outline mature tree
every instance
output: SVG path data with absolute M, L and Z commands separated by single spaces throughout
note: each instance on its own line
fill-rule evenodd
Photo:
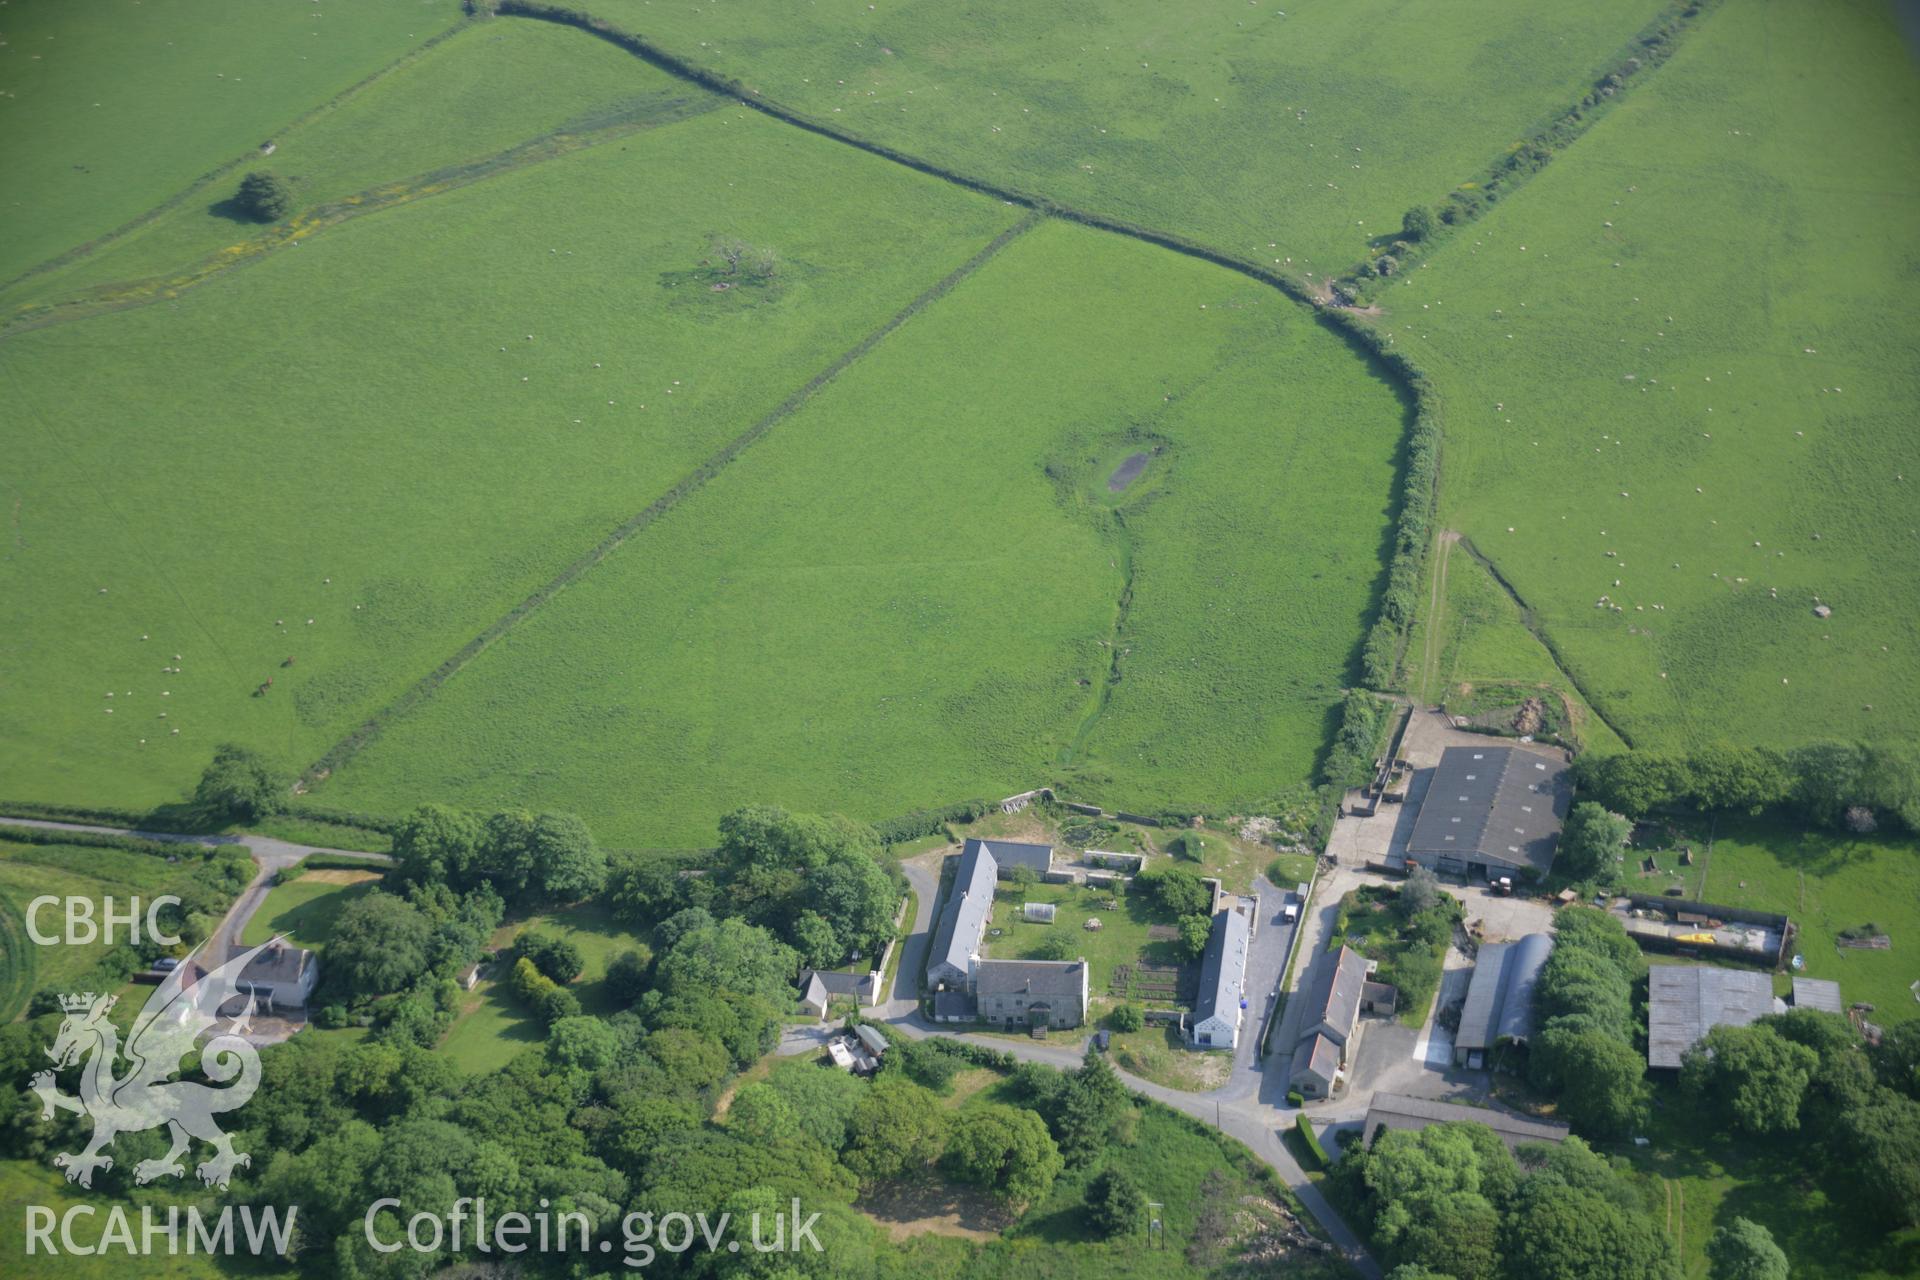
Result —
M 527 856 L 531 859 L 530 887 L 538 898 L 551 903 L 571 903 L 599 892 L 605 885 L 608 871 L 606 856 L 598 847 L 584 822 L 575 815 L 561 813 L 544 813 L 535 818 L 527 834 Z
M 827 1149 L 836 1152 L 846 1145 L 851 1119 L 871 1086 L 851 1074 L 838 1071 L 823 1071 L 810 1066 L 795 1064 L 774 1071 L 766 1083 L 788 1103 L 800 1129 Z
M 1671 1239 L 1648 1216 L 1632 1190 L 1576 1137 L 1549 1151 L 1544 1166 L 1521 1182 L 1505 1221 L 1502 1243 L 1506 1274 L 1513 1280 L 1678 1280 L 1680 1272 Z
M 608 899 L 616 912 L 625 920 L 642 923 L 651 923 L 670 915 L 680 903 L 681 867 L 664 858 L 627 851 L 609 853 Z
M 490 816 L 486 821 L 475 867 L 475 875 L 489 883 L 508 902 L 518 902 L 527 894 L 534 872 L 533 830 L 536 818 L 529 810 L 503 810 Z
M 268 171 L 254 171 L 244 175 L 234 198 L 235 207 L 245 216 L 259 222 L 274 222 L 287 217 L 293 210 L 292 192 L 288 182 Z
M 1426 206 L 1416 206 L 1407 210 L 1403 218 L 1403 229 L 1407 239 L 1419 241 L 1429 239 L 1435 230 L 1436 223 L 1435 214 Z
M 1426 867 L 1415 864 L 1410 867 L 1406 878 L 1399 890 L 1398 903 L 1404 917 L 1418 916 L 1439 903 L 1441 891 L 1436 875 Z
M 630 1045 L 608 1021 L 589 1016 L 577 1016 L 558 1019 L 548 1028 L 547 1049 L 549 1057 L 559 1068 L 594 1073 L 612 1065 Z
M 1794 749 L 1789 756 L 1789 767 L 1794 777 L 1791 800 L 1810 821 L 1827 826 L 1838 825 L 1846 809 L 1866 798 L 1863 780 L 1867 765 L 1865 752 L 1854 743 L 1826 742 L 1808 744 Z
M 1920 1099 L 1920 1021 L 1908 1021 L 1896 1024 L 1883 1032 L 1880 1042 L 1870 1052 L 1872 1064 L 1882 1083 L 1911 1097 Z
M 957 1178 L 989 1189 L 1013 1204 L 1023 1206 L 1042 1200 L 1065 1165 L 1044 1121 L 1035 1112 L 1004 1105 L 988 1105 L 961 1110 L 951 1124 L 943 1160 L 948 1170 Z
M 1904 1226 L 1920 1225 L 1920 1102 L 1886 1087 L 1876 1087 L 1866 1098 L 1842 1111 L 1836 1125 L 1836 1147 L 1865 1197 L 1888 1221 Z
M 252 822 L 281 811 L 286 805 L 289 781 L 268 765 L 263 757 L 249 748 L 226 742 L 216 747 L 213 758 L 196 785 L 195 799 L 199 805 L 219 815 L 245 822 Z
M 471 882 L 472 865 L 480 847 L 483 829 L 478 816 L 440 804 L 422 804 L 402 818 L 393 835 L 393 850 L 403 877 L 415 883 L 450 883 L 461 887 Z
M 836 935 L 836 944 L 842 954 L 876 955 L 893 935 L 895 917 L 901 898 L 900 888 L 867 847 L 849 846 L 830 852 L 826 864 L 806 874 L 803 892 L 808 906 L 828 922 Z
M 736 919 L 725 919 L 683 935 L 655 963 L 655 986 L 667 995 L 731 994 L 737 996 L 756 996 L 783 1008 L 792 1003 L 792 986 L 799 968 L 797 953 L 772 938 L 765 930 Z
M 1801 1104 L 1820 1059 L 1813 1049 L 1781 1037 L 1772 1027 L 1763 1025 L 1735 1026 L 1715 1026 L 1684 1054 L 1679 1083 L 1700 1107 L 1720 1111 L 1737 1129 L 1760 1135 L 1798 1130 Z
M 1212 920 L 1204 914 L 1183 915 L 1177 922 L 1178 936 L 1176 947 L 1180 954 L 1188 960 L 1196 960 L 1204 954 L 1212 933 Z
M 802 961 L 815 968 L 834 968 L 848 956 L 834 927 L 823 917 L 814 911 L 806 911 L 799 914 L 787 930 L 786 934 Z
M 625 1004 L 631 1004 L 641 996 L 647 988 L 653 958 L 651 949 L 642 944 L 622 951 L 609 965 L 607 979 L 608 986 L 615 998 Z
M 1612 813 L 1597 803 L 1584 801 L 1574 806 L 1565 824 L 1559 845 L 1557 861 L 1562 873 L 1576 880 L 1601 878 L 1610 879 L 1615 870 L 1615 862 L 1631 831 L 1631 822 L 1623 816 Z
M 1139 1006 L 1131 1003 L 1122 1003 L 1114 1008 L 1108 1015 L 1108 1024 L 1113 1030 L 1125 1033 L 1139 1031 L 1144 1025 L 1144 1014 Z
M 1072 934 L 1060 929 L 1048 929 L 1033 950 L 1033 958 L 1051 961 L 1064 961 L 1074 957 L 1079 948 Z
M 1788 1259 L 1764 1226 L 1742 1217 L 1735 1217 L 1731 1222 L 1715 1231 L 1707 1246 L 1710 1280 L 1787 1280 L 1789 1273 Z
M 798 1139 L 803 1132 L 792 1106 L 781 1093 L 765 1082 L 755 1082 L 739 1087 L 727 1109 L 726 1120 L 729 1128 L 758 1143 L 774 1145 L 788 1144 Z
M 1093 1228 L 1101 1235 L 1109 1238 L 1139 1232 L 1145 1226 L 1148 1208 L 1147 1197 L 1137 1181 L 1125 1169 L 1115 1166 L 1105 1170 L 1089 1184 L 1085 1197 L 1088 1217 Z
M 1581 788 L 1592 792 L 1609 807 L 1635 818 L 1689 796 L 1693 785 L 1687 762 L 1684 758 L 1643 751 L 1629 751 L 1608 755 L 1585 754 L 1576 763 L 1576 779 Z
M 1776 752 L 1763 748 L 1718 743 L 1694 751 L 1690 758 L 1694 800 L 1702 807 L 1711 810 L 1754 810 L 1782 803 L 1789 794 L 1791 783 L 1784 761 Z
M 377 890 L 349 903 L 340 913 L 324 950 L 324 973 L 355 995 L 385 995 L 408 987 L 426 972 L 430 926 L 425 916 L 403 898 Z
M 1580 1131 L 1597 1136 L 1625 1135 L 1645 1118 L 1649 1093 L 1644 1077 L 1644 1059 L 1630 1042 L 1598 1030 L 1576 1030 L 1551 1025 L 1539 1034 L 1532 1049 L 1533 1069 L 1559 1087 L 1561 1112 Z
M 939 1156 L 944 1142 L 946 1113 L 933 1093 L 897 1074 L 889 1074 L 873 1083 L 848 1121 L 849 1141 L 843 1156 L 845 1166 L 864 1182 L 873 1183 L 923 1168 Z
M 1053 1126 L 1062 1152 L 1069 1163 L 1079 1166 L 1088 1163 L 1106 1148 L 1124 1117 L 1132 1112 L 1131 1096 L 1105 1058 L 1090 1048 L 1079 1070 L 1075 1072 L 1054 1106 Z
M 1211 894 L 1199 876 L 1187 867 L 1168 863 L 1148 867 L 1135 878 L 1135 886 L 1144 890 L 1168 913 L 1176 917 L 1207 913 L 1212 905 Z

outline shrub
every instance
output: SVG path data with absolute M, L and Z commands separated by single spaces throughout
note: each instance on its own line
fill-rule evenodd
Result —
M 540 972 L 555 983 L 564 985 L 574 980 L 582 970 L 584 960 L 579 948 L 571 942 L 558 936 L 531 930 L 522 933 L 516 940 L 514 948 L 516 954 L 531 961 Z
M 1141 1030 L 1145 1024 L 1144 1013 L 1138 1006 L 1130 1003 L 1123 1003 L 1112 1010 L 1108 1016 L 1109 1025 L 1114 1030 L 1122 1032 L 1132 1032 Z
M 1433 212 L 1424 206 L 1415 206 L 1407 211 L 1403 218 L 1403 227 L 1408 240 L 1422 241 L 1431 237 L 1435 229 L 1436 221 Z

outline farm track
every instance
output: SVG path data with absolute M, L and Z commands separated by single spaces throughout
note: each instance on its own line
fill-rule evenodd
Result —
M 1539 622 L 1533 610 L 1493 562 L 1465 536 L 1458 536 L 1457 541 L 1462 550 L 1482 566 L 1519 610 L 1522 623 L 1547 652 L 1556 668 L 1586 703 L 1596 717 L 1619 737 L 1630 748 L 1634 745 L 1630 735 L 1618 724 L 1609 718 L 1594 694 L 1573 671 L 1551 636 Z
M 1109 670 L 1096 691 L 1094 704 L 1082 720 L 1060 758 L 1062 766 L 1070 766 L 1080 759 L 1087 742 L 1110 706 L 1113 693 L 1123 678 L 1122 659 L 1126 651 L 1122 643 L 1132 605 L 1135 579 L 1133 535 L 1127 527 L 1124 514 L 1116 512 L 1115 517 L 1119 527 L 1119 556 L 1122 579 L 1122 586 L 1117 602 L 1114 621 L 1107 642 L 1110 648 Z
M 462 648 L 334 746 L 304 771 L 296 789 L 304 791 L 319 783 L 377 737 L 388 724 L 423 701 L 460 670 L 577 579 L 706 485 L 725 467 L 906 322 L 967 279 L 1042 220 L 1038 213 L 1029 213 L 855 344 L 788 398 L 719 449 L 648 506 L 619 525 Z
M 0 327 L 0 341 L 22 333 L 173 299 L 232 270 L 265 260 L 275 250 L 292 247 L 320 232 L 359 217 L 439 195 L 596 146 L 700 116 L 725 105 L 719 98 L 703 96 L 673 100 L 652 113 L 587 131 L 555 131 L 518 144 L 479 160 L 445 167 L 386 184 L 318 206 L 247 241 L 222 249 L 173 274 L 98 286 L 77 297 L 59 302 L 26 304 Z

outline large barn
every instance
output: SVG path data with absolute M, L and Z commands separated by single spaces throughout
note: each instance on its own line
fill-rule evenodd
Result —
M 1485 878 L 1528 872 L 1544 876 L 1552 863 L 1556 843 L 1571 802 L 1566 760 L 1562 755 L 1507 746 L 1473 745 L 1445 749 L 1422 803 L 1405 854 L 1407 861 L 1437 872 Z

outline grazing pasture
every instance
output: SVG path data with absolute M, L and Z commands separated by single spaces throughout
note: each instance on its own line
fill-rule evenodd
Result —
M 272 139 L 276 151 L 265 157 L 250 143 L 243 164 L 94 252 L 0 290 L 0 310 L 28 302 L 62 301 L 97 286 L 155 276 L 218 254 L 221 260 L 242 257 L 247 242 L 273 233 L 233 212 L 229 203 L 240 173 L 257 168 L 282 176 L 291 186 L 297 221 L 334 207 L 356 210 L 377 207 L 398 188 L 411 200 L 440 192 L 453 180 L 547 155 L 530 144 L 542 139 L 610 137 L 632 127 L 718 106 L 722 99 L 684 84 L 598 40 L 551 24 L 469 23 Z
M 694 5 L 656 0 L 565 0 L 773 100 L 953 169 L 1104 214 L 1188 235 L 1305 277 L 1344 270 L 1375 237 L 1396 235 L 1409 204 L 1436 202 L 1582 95 L 1664 5 L 1651 0 L 1543 7 L 1520 0 L 1481 0 L 1467 20 L 1453 6 L 1428 0 L 1194 0 L 1176 5 L 1037 4 L 1008 0 L 958 6 L 931 0 L 791 6 L 771 22 L 764 7 L 732 0 Z
M 1400 432 L 1395 396 L 1293 304 L 1226 271 L 1124 239 L 1056 222 L 1035 229 L 882 342 L 709 485 L 483 654 L 328 783 L 330 803 L 389 810 L 428 794 L 479 808 L 507 801 L 580 811 L 609 842 L 697 845 L 709 841 L 716 813 L 764 800 L 874 819 L 971 794 L 1001 795 L 1063 775 L 1080 794 L 1133 806 L 1179 801 L 1220 807 L 1308 776 L 1375 591 Z M 1111 465 L 1143 444 L 1163 452 L 1116 509 L 1105 501 Z
M 665 491 L 1015 220 L 1017 211 L 737 109 L 718 111 L 346 223 L 166 302 L 14 335 L 0 342 L 13 425 L 0 495 L 6 515 L 0 597 L 32 621 L 0 648 L 0 771 L 13 793 L 43 801 L 136 807 L 179 798 L 220 740 L 243 741 L 305 766 Z M 686 283 L 719 235 L 773 248 L 783 263 L 772 287 L 721 291 Z
M 1912 410 L 1920 373 L 1913 337 L 1920 310 L 1903 265 L 1920 179 L 1920 88 L 1890 9 L 1879 4 L 1763 0 L 1715 11 L 1662 69 L 1522 191 L 1452 241 L 1404 284 L 1381 289 L 1383 329 L 1436 379 L 1447 400 L 1442 521 L 1469 536 L 1515 586 L 1601 709 L 1637 745 L 1909 735 L 1920 708 L 1920 642 L 1912 623 L 1920 583 L 1920 471 L 1912 460 Z
M 0 19 L 0 142 L 9 193 L 0 202 L 0 280 L 7 280 L 49 258 L 110 232 L 168 200 L 201 176 L 259 147 L 285 126 L 459 22 L 459 7 L 450 0 L 330 0 L 323 6 L 243 0 L 143 0 L 139 3 L 75 4 L 65 0 L 9 0 Z
M 22 1011 L 33 992 L 42 987 L 65 988 L 67 983 L 88 973 L 109 947 L 103 942 L 42 945 L 33 942 L 26 930 L 27 906 L 39 896 L 87 898 L 95 903 L 96 914 L 104 910 L 104 899 L 112 896 L 117 910 L 128 910 L 128 900 L 137 896 L 144 903 L 167 891 L 184 876 L 184 868 L 148 854 L 110 848 L 32 844 L 0 839 L 0 956 L 0 1022 L 10 1021 Z M 41 911 L 36 924 L 43 934 L 59 935 L 65 930 L 62 906 Z M 116 942 L 124 941 L 124 928 L 116 932 Z

